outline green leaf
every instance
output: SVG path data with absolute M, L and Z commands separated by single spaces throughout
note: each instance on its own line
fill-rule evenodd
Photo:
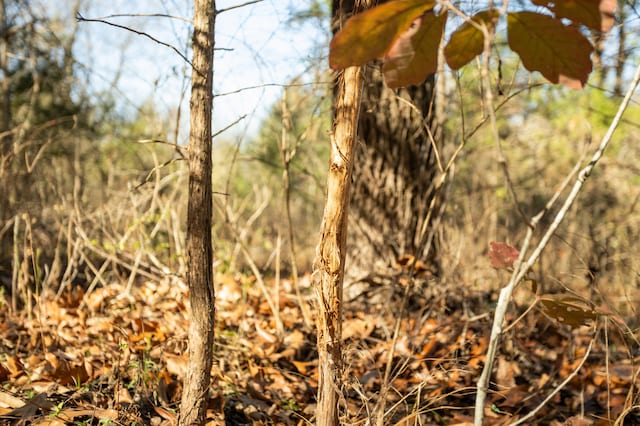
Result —
M 519 55 L 526 69 L 530 71 L 539 71 L 545 78 L 553 83 L 558 83 L 571 88 L 583 88 L 592 69 L 592 63 L 590 57 L 593 47 L 583 34 L 575 27 L 563 25 L 561 21 L 550 16 L 532 12 L 517 12 L 508 14 L 507 18 L 508 26 L 508 41 L 510 48 Z
M 482 32 L 469 22 L 465 22 L 453 32 L 447 45 L 444 50 L 445 59 L 450 68 L 456 70 L 467 64 L 483 51 L 484 45 L 484 36 Z M 481 11 L 470 19 L 480 25 L 485 24 L 491 30 L 498 15 L 498 11 L 494 10 Z
M 564 324 L 574 327 L 589 325 L 590 321 L 597 319 L 601 313 L 585 301 L 577 297 L 561 295 L 545 295 L 538 298 L 541 303 L 545 314 Z
M 553 1 L 543 0 L 531 0 L 534 4 L 545 7 L 552 11 L 558 18 L 565 18 L 586 26 L 594 30 L 604 32 L 609 31 L 615 21 L 614 13 L 617 7 L 617 0 L 557 0 Z
M 365 64 L 374 59 L 384 57 L 390 49 L 395 40 L 410 28 L 415 19 L 432 9 L 435 5 L 435 0 L 395 0 L 375 7 L 350 18 L 333 39 L 330 45 L 329 64 L 332 69 L 343 69 L 350 66 L 357 66 Z
M 436 72 L 438 65 L 438 50 L 446 22 L 447 17 L 446 13 L 437 16 L 432 12 L 428 12 L 420 17 L 416 18 L 408 30 L 397 38 L 385 56 L 382 71 L 387 85 L 392 89 L 404 86 L 421 84 L 428 75 Z

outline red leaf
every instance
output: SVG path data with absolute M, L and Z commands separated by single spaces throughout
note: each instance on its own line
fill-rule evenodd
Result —
M 363 65 L 371 60 L 385 56 L 396 39 L 409 29 L 416 18 L 431 10 L 435 5 L 435 0 L 397 0 L 380 5 L 354 16 L 348 20 L 344 26 L 333 39 L 330 46 L 329 61 L 331 69 L 341 69 L 351 66 Z
M 438 50 L 447 18 L 446 12 L 438 16 L 431 12 L 428 12 L 414 20 L 410 28 L 397 38 L 385 56 L 382 71 L 387 85 L 392 89 L 403 86 L 414 85 L 422 83 L 428 75 L 436 72 L 438 64 Z
M 492 268 L 501 269 L 512 268 L 514 263 L 519 258 L 519 250 L 503 242 L 490 242 L 489 258 Z
M 609 31 L 615 21 L 614 13 L 617 7 L 617 0 L 557 0 L 553 1 L 543 0 L 531 0 L 534 4 L 546 7 L 554 13 L 559 18 L 566 18 L 595 30 L 604 32 Z
M 468 63 L 483 51 L 484 45 L 484 37 L 482 32 L 469 22 L 465 22 L 453 32 L 447 45 L 444 50 L 445 57 L 449 67 L 455 70 L 460 68 Z M 495 10 L 487 10 L 480 12 L 470 19 L 480 25 L 485 24 L 490 30 L 494 24 L 494 19 L 498 17 L 498 12 Z
M 583 34 L 575 27 L 563 25 L 561 21 L 552 17 L 532 12 L 517 12 L 508 14 L 508 39 L 509 45 L 520 57 L 526 69 L 530 71 L 539 71 L 545 78 L 553 83 L 558 83 L 571 88 L 582 88 L 586 82 L 592 69 L 592 65 L 590 57 L 593 47 Z

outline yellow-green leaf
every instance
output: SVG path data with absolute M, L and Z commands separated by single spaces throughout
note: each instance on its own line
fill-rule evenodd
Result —
M 524 12 L 509 13 L 507 18 L 508 26 L 508 41 L 510 48 L 519 55 L 526 69 L 540 72 L 545 78 L 553 83 L 559 83 L 571 88 L 583 88 L 592 69 L 592 64 L 590 56 L 594 48 L 582 33 L 575 27 L 563 25 L 561 21 L 550 16 L 532 12 Z
M 557 0 L 553 1 L 545 0 L 531 0 L 534 4 L 546 7 L 550 10 L 559 18 L 566 18 L 595 30 L 605 32 L 609 30 L 615 21 L 614 13 L 617 7 L 617 0 Z
M 375 7 L 350 18 L 333 39 L 330 46 L 329 61 L 331 69 L 341 69 L 351 66 L 362 65 L 374 59 L 384 57 L 396 39 L 409 29 L 414 20 L 435 7 L 435 0 L 395 0 Z
M 465 22 L 453 32 L 447 45 L 444 50 L 445 59 L 450 68 L 457 70 L 468 63 L 483 51 L 484 45 L 484 39 L 483 32 L 471 23 Z M 490 31 L 494 25 L 495 20 L 498 16 L 498 12 L 495 10 L 487 10 L 480 12 L 470 19 L 478 25 L 486 25 Z
M 447 17 L 446 13 L 437 16 L 432 12 L 428 12 L 415 20 L 406 32 L 397 38 L 385 56 L 382 71 L 387 85 L 391 88 L 421 84 L 428 75 L 436 72 L 438 64 L 438 49 L 445 25 Z

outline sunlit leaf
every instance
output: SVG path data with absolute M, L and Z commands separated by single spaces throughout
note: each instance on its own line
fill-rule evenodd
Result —
M 590 324 L 590 321 L 597 319 L 600 313 L 586 302 L 579 298 L 565 295 L 546 295 L 538 297 L 541 303 L 545 314 L 561 323 L 576 327 Z
M 508 13 L 508 39 L 509 45 L 520 57 L 526 69 L 540 72 L 545 78 L 553 83 L 559 83 L 571 88 L 583 88 L 592 69 L 592 63 L 590 57 L 593 47 L 583 34 L 575 27 L 563 25 L 560 21 L 550 16 L 532 12 Z
M 447 17 L 445 13 L 438 16 L 430 12 L 415 19 L 410 28 L 397 38 L 385 56 L 382 70 L 386 83 L 390 88 L 394 88 L 422 83 L 428 75 L 436 72 L 438 64 L 438 50 Z
M 519 251 L 508 244 L 501 242 L 490 242 L 489 258 L 492 268 L 501 269 L 512 268 L 514 263 L 519 258 Z
M 384 57 L 396 39 L 404 33 L 411 26 L 415 19 L 432 9 L 435 5 L 435 0 L 396 0 L 378 6 L 356 15 L 347 21 L 345 25 L 333 39 L 330 46 L 329 61 L 331 69 L 341 69 L 351 66 L 362 65 L 374 59 Z
M 559 18 L 566 18 L 586 26 L 597 31 L 609 31 L 615 21 L 614 13 L 617 7 L 617 0 L 557 0 L 553 1 L 543 0 L 531 0 L 534 4 L 546 7 L 554 13 Z
M 484 45 L 484 37 L 482 31 L 470 23 L 465 22 L 453 32 L 447 45 L 444 50 L 445 58 L 449 67 L 455 70 L 460 68 L 468 63 L 483 51 Z M 479 25 L 486 24 L 489 30 L 494 25 L 494 21 L 498 14 L 497 10 L 485 10 L 470 18 Z

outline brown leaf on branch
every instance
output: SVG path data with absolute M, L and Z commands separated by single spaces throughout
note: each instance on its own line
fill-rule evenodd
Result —
M 436 72 L 438 65 L 438 49 L 447 18 L 446 13 L 436 16 L 433 12 L 428 12 L 415 20 L 407 31 L 397 38 L 385 56 L 382 69 L 385 81 L 390 88 L 396 88 L 409 85 L 416 85 L 422 83 L 428 75 Z
M 531 0 L 534 4 L 545 7 L 552 11 L 557 18 L 565 18 L 586 26 L 593 30 L 605 32 L 609 31 L 615 21 L 614 14 L 617 8 L 617 0 L 559 0 L 554 1 L 542 0 Z
M 484 45 L 484 36 L 481 30 L 469 22 L 465 22 L 452 33 L 448 43 L 444 50 L 445 58 L 447 63 L 452 69 L 456 70 L 467 64 L 483 51 Z M 498 16 L 497 10 L 485 10 L 474 15 L 471 20 L 479 25 L 487 25 L 488 29 L 492 28 L 495 20 Z
M 592 69 L 591 54 L 594 48 L 584 35 L 576 27 L 566 26 L 560 21 L 550 16 L 532 12 L 524 12 L 509 13 L 507 17 L 508 27 L 508 41 L 510 48 L 519 55 L 526 69 L 540 72 L 545 78 L 553 83 L 558 83 L 570 88 L 578 89 L 584 87 Z
M 432 0 L 395 0 L 370 9 L 351 18 L 333 39 L 330 46 L 329 61 L 331 69 L 342 69 L 352 66 L 362 65 L 374 59 L 384 57 L 393 45 L 394 41 L 409 29 L 414 21 L 434 7 L 436 2 Z
M 492 267 L 499 269 L 503 269 L 512 268 L 514 263 L 519 258 L 519 251 L 508 244 L 501 242 L 490 242 L 489 259 Z
M 558 295 L 549 294 L 538 297 L 545 314 L 563 324 L 566 324 L 572 327 L 576 327 L 588 325 L 593 321 L 597 319 L 600 313 L 586 301 L 580 298 L 572 296 L 567 296 L 562 294 Z

